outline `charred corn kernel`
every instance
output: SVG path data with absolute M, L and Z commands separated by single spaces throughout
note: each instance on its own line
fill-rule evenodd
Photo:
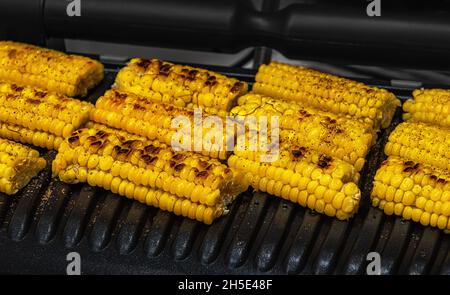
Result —
M 450 131 L 444 128 L 435 127 L 421 123 L 405 122 L 398 125 L 389 137 L 389 141 L 390 145 L 386 145 L 385 152 L 388 156 L 398 156 L 419 163 L 428 164 L 440 168 L 450 170 Z
M 69 96 L 85 96 L 89 90 L 99 83 L 103 79 L 104 73 L 104 67 L 100 62 L 86 57 L 75 55 L 68 55 L 61 52 L 32 45 L 8 41 L 0 41 L 0 80 L 23 85 L 29 85 L 57 93 Z
M 404 115 L 404 119 L 416 122 L 421 122 L 444 127 L 450 127 L 450 91 L 445 89 L 417 89 L 413 91 L 413 99 L 406 101 L 403 105 Z
M 226 207 L 240 193 L 246 190 L 248 185 L 242 174 L 229 168 L 216 159 L 213 159 L 189 152 L 176 152 L 166 145 L 156 141 L 141 140 L 132 135 L 106 128 L 84 128 L 76 131 L 64 141 L 60 150 L 53 163 L 53 174 L 59 176 L 61 180 L 70 183 L 87 182 L 92 186 L 102 187 L 120 195 L 140 201 L 180 215 L 210 223 L 215 218 L 226 213 Z M 188 199 L 189 210 L 181 212 L 183 207 L 176 200 Z M 277 192 L 281 192 L 282 184 L 281 181 L 276 187 Z
M 389 125 L 391 121 L 397 106 L 400 106 L 400 101 L 391 93 L 385 90 L 374 87 L 370 87 L 358 82 L 313 70 L 301 67 L 275 62 L 265 65 L 261 65 L 256 76 L 256 82 L 253 87 L 253 91 L 257 93 L 287 100 L 295 101 L 308 106 L 327 111 L 362 119 L 374 124 L 375 130 L 380 127 L 385 128 Z
M 302 157 L 297 157 L 293 162 L 289 153 L 281 152 L 277 160 L 269 164 L 260 162 L 259 154 L 248 151 L 235 150 L 235 154 L 228 159 L 228 165 L 235 170 L 244 173 L 253 180 L 256 176 L 257 181 L 251 181 L 251 185 L 257 190 L 265 192 L 292 201 L 321 213 L 335 216 L 341 219 L 349 219 L 357 210 L 360 197 L 360 190 L 353 181 L 356 171 L 351 165 L 340 160 L 329 158 L 325 161 L 322 157 L 304 148 L 302 152 Z M 337 179 L 333 173 L 337 168 L 342 170 Z M 293 154 L 298 154 L 296 149 Z M 291 165 L 292 161 L 295 165 Z M 295 177 L 295 181 L 291 180 Z
M 247 84 L 214 72 L 203 69 L 180 65 L 154 59 L 148 60 L 144 59 L 134 58 L 129 62 L 127 66 L 120 70 L 115 81 L 115 87 L 120 90 L 127 91 L 146 98 L 149 100 L 167 103 L 177 106 L 188 107 L 192 108 L 200 106 L 204 111 L 214 115 L 226 115 L 234 104 L 236 98 L 246 93 L 248 88 Z
M 270 121 L 270 118 L 275 117 L 279 119 L 280 133 L 280 141 L 297 145 L 301 145 L 319 151 L 319 152 L 345 160 L 354 165 L 358 171 L 361 170 L 364 164 L 364 159 L 370 147 L 376 141 L 376 134 L 369 124 L 341 116 L 304 107 L 294 102 L 288 102 L 253 93 L 249 93 L 239 98 L 237 106 L 231 110 L 231 115 L 236 115 L 239 120 L 241 116 L 249 115 L 251 120 L 255 117 L 263 117 Z M 242 113 L 243 109 L 247 113 Z
M 179 107 L 164 103 L 151 101 L 133 94 L 115 90 L 110 90 L 97 100 L 95 109 L 93 109 L 90 116 L 92 121 L 103 124 L 116 129 L 124 130 L 137 136 L 159 141 L 168 145 L 179 144 L 183 144 L 182 147 L 186 144 L 192 149 L 210 157 L 226 159 L 228 155 L 226 150 L 229 141 L 234 140 L 233 136 L 227 136 L 225 128 L 208 127 L 206 123 L 199 127 L 195 127 L 194 111 L 190 109 Z M 177 131 L 175 127 L 180 127 L 179 132 L 183 132 L 187 129 L 186 135 L 189 141 L 188 143 L 184 143 L 177 139 Z M 201 129 L 202 138 L 198 139 L 201 144 L 200 149 L 198 149 L 195 142 L 197 141 L 196 135 L 199 131 L 192 128 Z M 180 126 L 172 126 L 172 122 L 177 122 L 178 118 L 183 118 Z M 218 144 L 211 145 L 203 138 L 208 138 Z M 185 127 L 187 123 L 183 121 L 185 118 L 190 125 Z M 194 137 L 190 137 L 193 133 Z
M 446 201 L 450 187 L 450 173 L 446 170 L 425 164 L 418 164 L 412 161 L 404 159 L 394 156 L 390 156 L 387 160 L 383 162 L 376 174 L 372 194 L 372 204 L 380 208 L 387 214 L 392 214 L 421 223 L 423 225 L 437 227 L 441 229 L 450 229 L 444 223 L 450 214 L 450 202 Z M 424 176 L 421 178 L 415 178 L 414 176 L 420 174 Z M 385 204 L 375 200 L 387 200 Z
M 39 147 L 50 149 L 58 149 L 63 140 L 62 137 L 57 136 L 44 132 L 37 131 L 22 127 L 17 125 L 13 125 L 0 122 L 0 137 L 22 143 L 26 144 L 30 144 Z
M 28 147 L 5 139 L 0 138 L 0 191 L 9 195 L 15 194 L 22 188 L 46 166 L 46 161 L 40 157 L 38 152 Z
M 92 105 L 86 102 L 79 101 L 68 97 L 47 92 L 26 86 L 27 87 L 18 86 L 14 84 L 0 83 L 0 120 L 2 125 L 1 136 L 18 141 L 52 149 L 57 149 L 62 140 L 62 137 L 66 137 L 71 133 L 82 125 L 87 122 Z

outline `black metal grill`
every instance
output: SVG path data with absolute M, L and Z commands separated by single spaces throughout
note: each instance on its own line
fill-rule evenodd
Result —
M 391 216 L 386 216 L 379 210 L 370 206 L 371 185 L 376 169 L 384 158 L 383 147 L 389 133 L 401 119 L 399 110 L 390 128 L 381 132 L 378 142 L 371 150 L 361 176 L 362 204 L 359 213 L 347 223 L 312 212 L 300 206 L 263 193 L 249 191 L 241 195 L 232 206 L 229 214 L 209 226 L 153 208 L 86 184 L 68 185 L 51 178 L 50 165 L 15 197 L 0 195 L 0 272 L 45 273 L 65 273 L 67 253 L 75 251 L 81 254 L 83 273 L 130 274 L 270 274 L 298 273 L 305 274 L 364 274 L 367 262 L 366 257 L 369 252 L 375 251 L 381 254 L 382 274 L 450 274 L 450 237 L 437 229 L 426 227 Z M 104 82 L 87 98 L 92 102 L 112 85 L 117 69 L 109 66 Z M 249 82 L 253 80 L 254 72 L 249 70 L 216 67 L 213 69 Z M 404 98 L 410 94 L 409 90 L 391 87 L 391 91 Z M 42 152 L 49 161 L 54 158 L 56 152 Z M 364 81 L 376 85 L 375 81 Z

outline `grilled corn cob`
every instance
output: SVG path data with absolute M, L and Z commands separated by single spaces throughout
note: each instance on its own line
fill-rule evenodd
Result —
M 109 90 L 101 97 L 96 101 L 96 108 L 91 111 L 91 120 L 118 129 L 124 130 L 133 134 L 146 137 L 151 140 L 157 140 L 166 144 L 171 145 L 174 138 L 174 134 L 179 131 L 172 127 L 173 120 L 180 116 L 189 120 L 191 126 L 190 130 L 191 150 L 194 150 L 195 140 L 193 129 L 195 125 L 193 110 L 159 102 L 153 102 L 137 96 L 133 94 L 114 90 Z M 220 139 L 223 143 L 208 147 L 201 148 L 201 153 L 206 156 L 210 156 L 214 158 L 226 159 L 227 155 L 227 137 L 225 128 L 222 127 L 222 132 L 215 137 Z M 202 128 L 202 134 L 207 135 L 214 136 L 215 129 L 207 128 Z M 234 138 L 228 138 L 229 141 Z
M 46 162 L 43 158 L 39 157 L 39 153 L 35 150 L 17 143 L 4 139 L 0 139 L 0 191 L 9 195 L 17 193 L 22 188 L 46 166 Z
M 450 130 L 432 126 L 422 123 L 403 122 L 396 127 L 389 137 L 389 140 L 385 147 L 385 153 L 389 156 L 399 156 L 405 159 L 420 163 L 432 165 L 438 168 L 450 170 Z
M 376 173 L 372 195 L 372 204 L 377 207 L 381 208 L 386 214 L 390 215 L 394 214 L 402 217 L 408 220 L 412 220 L 428 227 L 428 225 L 442 229 L 450 230 L 450 172 L 427 165 L 404 160 L 398 157 L 392 156 L 387 159 Z
M 146 60 L 148 59 L 133 58 L 118 74 L 114 86 L 120 90 L 128 91 L 151 100 L 173 104 L 178 106 L 199 107 L 204 108 L 205 112 L 226 116 L 233 105 L 235 98 L 243 94 L 247 91 L 247 84 L 214 72 L 203 69 L 187 66 L 174 64 L 156 59 Z
M 280 121 L 279 124 L 281 128 L 280 137 L 282 141 L 290 141 L 295 145 L 301 145 L 305 147 L 310 148 L 322 153 L 342 159 L 355 166 L 359 172 L 362 168 L 365 161 L 364 159 L 369 149 L 376 140 L 376 134 L 369 124 L 363 122 L 308 108 L 302 106 L 293 102 L 288 102 L 256 94 L 250 93 L 242 96 L 238 100 L 238 105 L 231 110 L 232 115 L 246 116 L 250 115 L 258 117 L 263 116 L 269 117 L 274 116 L 278 116 Z
M 83 125 L 89 118 L 90 109 L 93 107 L 91 104 L 64 96 L 46 92 L 30 87 L 22 87 L 15 84 L 4 83 L 0 83 L 0 136 L 17 141 L 51 149 L 57 149 L 63 138 L 68 136 L 75 130 Z
M 359 177 L 354 167 L 344 161 L 314 152 L 303 147 L 281 144 L 278 157 L 275 161 L 265 163 L 260 161 L 262 153 L 236 147 L 234 153 L 228 160 L 228 165 L 232 168 L 245 174 L 245 179 L 253 188 L 285 199 L 333 217 L 343 220 L 350 218 L 357 212 L 361 193 L 356 183 Z
M 408 100 L 402 105 L 405 112 L 403 116 L 405 120 L 409 120 L 437 125 L 445 127 L 450 127 L 450 90 L 440 89 L 417 89 L 413 91 L 413 99 Z
M 133 134 L 129 136 L 122 131 L 117 133 L 107 127 L 95 129 L 82 128 L 76 131 L 62 143 L 52 167 L 54 175 L 58 175 L 61 180 L 69 183 L 86 182 L 93 186 L 98 186 L 119 194 L 165 210 L 210 224 L 216 218 L 227 213 L 227 206 L 240 193 L 246 190 L 248 186 L 240 175 L 218 161 L 194 153 L 184 152 L 175 152 L 165 144 L 154 141 L 145 141 L 137 139 Z
M 82 96 L 86 95 L 88 91 L 103 79 L 104 71 L 103 65 L 99 62 L 86 57 L 74 55 L 69 55 L 56 51 L 26 44 L 7 41 L 0 41 L 0 80 L 23 85 L 28 85 L 69 96 Z
M 254 92 L 266 95 L 287 100 L 294 100 L 308 106 L 338 114 L 347 115 L 358 118 L 362 118 L 373 124 L 375 129 L 381 128 L 386 128 L 390 123 L 395 112 L 396 107 L 400 105 L 400 101 L 391 93 L 385 90 L 374 87 L 370 87 L 358 82 L 306 68 L 289 65 L 276 62 L 273 62 L 268 65 L 261 65 L 256 76 L 256 82 L 253 87 Z

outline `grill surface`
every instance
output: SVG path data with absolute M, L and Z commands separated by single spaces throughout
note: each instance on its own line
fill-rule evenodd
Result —
M 294 204 L 266 194 L 248 191 L 240 196 L 232 206 L 229 215 L 218 220 L 210 226 L 176 216 L 85 184 L 69 186 L 51 177 L 50 166 L 17 195 L 12 197 L 0 195 L 0 272 L 41 273 L 65 273 L 67 264 L 66 255 L 73 250 L 81 254 L 82 273 L 123 274 L 280 274 L 288 273 L 315 274 L 365 274 L 367 253 L 375 251 L 381 254 L 382 274 L 450 274 L 450 236 L 436 229 L 425 227 L 391 216 L 386 216 L 379 210 L 369 206 L 371 185 L 376 169 L 384 158 L 383 147 L 389 133 L 402 118 L 398 109 L 393 125 L 381 133 L 378 141 L 371 151 L 361 177 L 361 186 L 363 193 L 361 209 L 352 221 L 344 222 L 318 214 Z M 113 84 L 117 66 L 108 68 L 104 82 L 94 90 L 88 99 L 92 102 Z M 214 70 L 251 82 L 255 73 L 248 70 L 215 67 Z M 409 96 L 411 92 L 406 89 L 386 87 L 402 98 Z M 54 158 L 55 152 L 42 152 L 49 161 Z M 375 81 L 363 81 L 376 86 L 384 86 Z

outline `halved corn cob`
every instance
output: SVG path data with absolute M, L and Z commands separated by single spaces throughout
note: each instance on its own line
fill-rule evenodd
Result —
M 135 139 L 134 135 L 129 136 L 123 132 L 116 133 L 111 129 L 104 128 L 92 129 L 83 128 L 76 131 L 62 143 L 52 167 L 54 175 L 58 175 L 61 180 L 70 183 L 87 182 L 91 185 L 102 187 L 115 193 L 147 203 L 165 210 L 209 224 L 216 218 L 227 213 L 227 207 L 238 194 L 246 190 L 248 186 L 240 175 L 217 160 L 188 152 L 175 152 L 165 144 L 154 141 L 146 141 Z
M 427 123 L 446 127 L 450 127 L 450 90 L 444 89 L 417 89 L 413 91 L 413 99 L 409 99 L 402 105 L 405 112 L 403 115 L 403 119 L 414 121 Z
M 402 217 L 408 220 L 412 220 L 428 227 L 428 225 L 442 229 L 450 230 L 450 171 L 439 169 L 428 165 L 402 159 L 391 155 L 382 165 L 376 174 L 372 194 L 372 204 L 381 209 L 388 215 L 394 214 Z
M 304 147 L 288 145 L 281 143 L 278 158 L 273 162 L 261 162 L 261 155 L 265 153 L 251 151 L 236 147 L 234 154 L 228 160 L 228 165 L 236 170 L 245 174 L 245 179 L 253 188 L 285 199 L 333 217 L 343 220 L 350 218 L 357 212 L 361 193 L 356 183 L 359 179 L 359 175 L 352 165 L 338 159 L 312 151 Z
M 124 130 L 133 134 L 146 137 L 151 140 L 157 140 L 171 146 L 174 136 L 179 130 L 172 128 L 173 120 L 180 116 L 190 121 L 190 142 L 191 150 L 194 150 L 195 141 L 194 130 L 195 123 L 193 110 L 159 102 L 149 101 L 133 94 L 114 90 L 109 90 L 101 97 L 96 101 L 96 108 L 91 111 L 91 120 L 118 129 Z M 222 132 L 219 134 L 215 134 L 215 128 L 202 128 L 202 134 L 213 136 L 220 139 L 222 142 L 210 147 L 205 147 L 198 151 L 204 155 L 215 158 L 226 159 L 228 154 L 226 149 L 227 147 L 227 142 L 233 139 L 231 136 L 227 138 L 226 129 L 222 127 Z
M 278 98 L 297 101 L 308 106 L 338 114 L 347 115 L 358 118 L 362 118 L 372 123 L 375 129 L 382 128 L 386 128 L 390 123 L 395 112 L 396 107 L 400 105 L 400 101 L 391 93 L 383 89 L 368 86 L 358 82 L 306 68 L 275 62 L 273 62 L 268 65 L 261 65 L 256 76 L 256 82 L 253 87 L 254 92 Z
M 103 79 L 104 71 L 104 67 L 100 62 L 86 57 L 74 55 L 68 55 L 57 51 L 26 44 L 8 41 L 0 41 L 0 80 L 17 84 L 34 86 L 49 91 L 59 93 L 70 96 L 82 96 L 86 95 L 88 91 Z
M 39 157 L 39 152 L 23 145 L 7 140 L 0 138 L 0 191 L 9 195 L 17 193 L 22 188 L 46 166 L 46 162 L 43 158 Z
M 84 102 L 61 95 L 55 94 L 29 87 L 22 87 L 15 84 L 4 83 L 0 83 L 0 136 L 17 141 L 51 149 L 57 149 L 63 137 L 67 137 L 75 130 L 80 127 L 89 120 L 90 109 L 93 107 L 90 103 Z
M 204 69 L 181 65 L 174 64 L 156 59 L 147 60 L 147 59 L 134 58 L 129 62 L 127 66 L 120 70 L 115 81 L 115 87 L 120 90 L 131 92 L 140 96 L 156 101 L 173 104 L 178 106 L 199 107 L 204 108 L 204 111 L 222 116 L 226 116 L 233 105 L 235 98 L 247 92 L 247 84 L 236 79 L 227 77 L 223 75 Z
M 247 116 L 251 115 L 256 117 L 263 116 L 269 117 L 274 116 L 278 116 L 281 129 L 280 134 L 280 139 L 285 142 L 289 141 L 296 145 L 300 145 L 337 158 L 344 160 L 353 165 L 359 171 L 364 167 L 365 157 L 369 149 L 376 140 L 376 134 L 369 124 L 341 116 L 304 107 L 296 103 L 284 101 L 253 93 L 242 96 L 238 99 L 238 105 L 231 110 L 231 115 Z
M 389 140 L 385 147 L 385 153 L 389 156 L 399 156 L 407 160 L 432 165 L 438 168 L 450 170 L 450 130 L 429 125 L 422 123 L 403 122 L 396 127 L 389 137 Z

